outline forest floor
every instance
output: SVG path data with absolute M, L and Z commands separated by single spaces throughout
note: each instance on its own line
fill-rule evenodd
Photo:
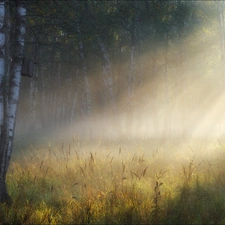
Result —
M 15 144 L 13 155 L 7 177 L 8 190 L 13 200 L 12 206 L 0 205 L 0 224 L 130 224 L 225 224 L 225 140 L 211 140 L 207 139 L 195 140 L 134 140 L 83 140 L 75 136 L 71 141 L 54 144 L 50 142 L 42 146 L 29 144 L 26 148 L 19 142 Z

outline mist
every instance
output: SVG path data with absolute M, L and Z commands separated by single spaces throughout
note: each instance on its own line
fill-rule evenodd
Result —
M 224 138 L 225 130 L 224 110 L 225 105 L 224 82 L 222 71 L 220 32 L 218 22 L 215 18 L 199 24 L 188 33 L 180 38 L 171 38 L 165 47 L 164 40 L 144 40 L 141 45 L 141 49 L 134 59 L 130 58 L 131 51 L 121 49 L 120 56 L 111 56 L 111 69 L 113 100 L 109 96 L 108 91 L 104 85 L 104 76 L 101 63 L 96 61 L 93 57 L 87 58 L 88 78 L 91 104 L 91 114 L 84 114 L 87 95 L 85 88 L 84 72 L 79 75 L 81 70 L 79 65 L 61 64 L 56 61 L 54 70 L 46 66 L 44 61 L 39 63 L 37 67 L 42 67 L 41 73 L 36 79 L 35 105 L 33 107 L 31 88 L 34 79 L 22 78 L 22 85 L 20 97 L 16 130 L 16 142 L 30 142 L 35 141 L 42 142 L 63 142 L 78 137 L 84 140 L 98 140 L 102 139 L 121 142 L 123 140 L 173 140 L 183 141 L 201 139 L 210 139 L 215 140 Z M 204 4 L 198 4 L 198 10 L 204 9 Z M 131 84 L 129 82 L 129 75 L 132 74 Z M 57 72 L 57 67 L 62 68 Z
M 224 2 L 218 1 L 58 1 L 27 1 L 27 13 L 26 35 L 22 65 L 23 71 L 20 85 L 14 84 L 7 76 L 10 70 L 6 74 L 8 92 L 0 90 L 0 128 L 1 134 L 0 158 L 1 162 L 0 197 L 0 223 L 7 224 L 166 224 L 223 224 L 225 208 L 225 162 L 225 43 Z M 9 24 L 13 21 L 16 12 L 26 12 L 26 7 L 23 1 L 16 1 L 13 10 L 2 2 L 0 13 L 7 12 L 10 16 L 5 21 Z M 12 87 L 20 88 L 17 117 L 10 115 L 7 104 L 15 109 L 15 101 L 10 98 Z M 15 35 L 22 40 L 13 25 L 10 30 L 10 38 Z M 7 42 L 7 58 L 15 47 Z M 24 22 L 25 16 L 21 16 L 21 30 L 25 31 Z M 11 118 L 16 120 L 15 137 L 13 123 L 8 126 Z M 10 63 L 11 58 L 5 60 Z M 6 133 L 8 129 L 11 136 Z

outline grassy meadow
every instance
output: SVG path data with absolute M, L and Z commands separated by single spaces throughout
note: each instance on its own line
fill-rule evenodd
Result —
M 8 190 L 13 200 L 12 206 L 0 205 L 0 224 L 130 224 L 225 224 L 225 140 L 196 140 L 191 142 L 175 140 L 137 140 L 109 141 L 103 140 L 93 141 L 74 138 L 70 142 L 53 145 L 49 142 L 45 146 L 29 144 L 26 148 L 15 145 L 14 151 L 7 177 Z

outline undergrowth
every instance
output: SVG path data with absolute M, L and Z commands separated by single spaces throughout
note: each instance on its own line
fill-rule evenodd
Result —
M 49 146 L 36 149 L 31 145 L 30 149 L 16 154 L 11 163 L 7 178 L 8 187 L 13 203 L 10 207 L 4 204 L 0 205 L 0 224 L 130 224 L 225 224 L 225 159 L 223 149 L 219 149 L 210 159 L 203 157 L 197 157 L 193 151 L 190 156 L 180 152 L 179 157 L 174 154 L 168 154 L 170 149 L 160 153 L 160 149 L 147 149 L 137 144 L 134 151 L 130 151 L 129 147 L 115 144 L 113 148 L 108 144 L 101 141 L 91 147 L 85 147 L 85 144 L 74 140 L 74 142 L 56 147 Z

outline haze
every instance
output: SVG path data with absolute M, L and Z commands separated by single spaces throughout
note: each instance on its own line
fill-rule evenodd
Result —
M 99 63 L 94 67 L 89 69 L 88 73 L 92 110 L 90 115 L 82 115 L 82 100 L 85 96 L 84 90 L 78 86 L 83 83 L 77 75 L 79 66 L 70 64 L 67 70 L 74 78 L 64 76 L 61 68 L 61 77 L 57 78 L 61 85 L 52 86 L 51 82 L 56 83 L 51 67 L 43 70 L 37 79 L 38 87 L 36 94 L 36 105 L 35 112 L 30 112 L 29 107 L 30 92 L 27 87 L 32 80 L 23 77 L 21 92 L 16 130 L 16 143 L 25 141 L 30 144 L 34 140 L 40 143 L 49 141 L 53 143 L 60 138 L 61 142 L 71 140 L 75 136 L 87 140 L 96 140 L 103 139 L 121 142 L 121 140 L 138 140 L 142 139 L 157 140 L 177 139 L 182 140 L 210 139 L 215 140 L 223 138 L 225 133 L 224 112 L 225 107 L 224 80 L 222 70 L 220 32 L 218 21 L 214 18 L 206 23 L 201 23 L 187 35 L 182 35 L 182 39 L 170 38 L 167 48 L 162 44 L 145 41 L 140 52 L 135 58 L 134 63 L 135 67 L 131 94 L 129 94 L 129 85 L 127 80 L 131 69 L 131 58 L 122 61 L 118 58 L 111 56 L 111 64 L 114 98 L 113 102 L 104 103 L 105 91 L 103 85 L 103 76 L 102 67 Z M 58 108 L 63 104 L 70 105 L 70 109 L 74 106 L 74 112 L 73 116 L 65 106 L 57 112 L 51 104 L 42 103 L 44 97 L 47 102 L 51 98 Z M 73 95 L 68 97 L 71 83 L 72 85 Z M 206 5 L 201 4 L 197 6 L 202 10 Z M 28 121 L 32 114 L 33 119 L 32 124 Z M 87 64 L 91 65 L 93 61 L 89 60 Z M 40 66 L 45 65 L 41 61 Z M 60 66 L 57 62 L 56 66 Z

